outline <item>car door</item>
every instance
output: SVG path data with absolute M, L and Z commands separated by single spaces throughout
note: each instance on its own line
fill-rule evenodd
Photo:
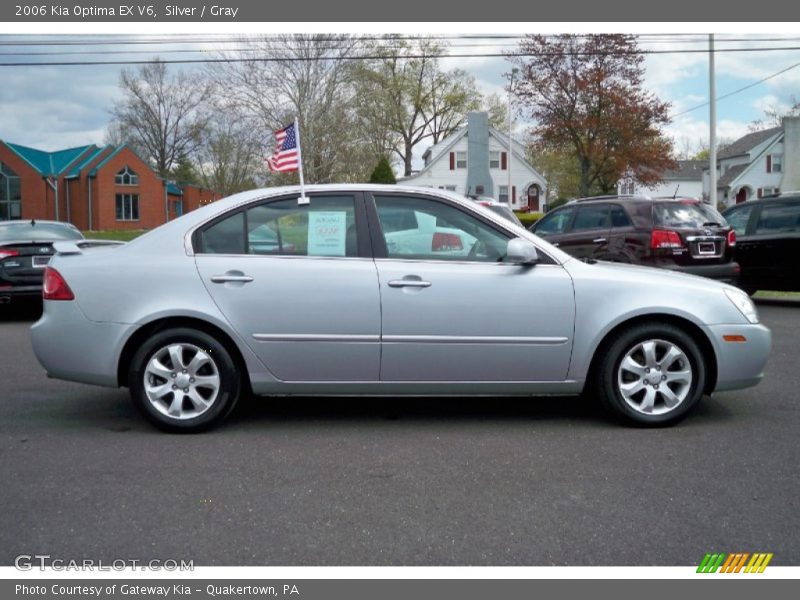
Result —
M 755 202 L 747 202 L 725 211 L 724 216 L 725 220 L 733 229 L 736 236 L 736 244 L 734 248 L 734 260 L 740 265 L 740 283 L 744 288 L 758 286 L 756 279 L 759 269 L 757 265 L 759 242 L 753 238 L 751 234 L 755 225 L 749 226 L 753 214 L 760 205 Z
M 227 319 L 276 378 L 287 381 L 378 381 L 380 346 L 380 304 L 377 274 L 370 250 L 362 194 L 311 195 L 309 204 L 299 204 L 297 197 L 270 199 L 226 214 L 195 233 L 196 265 L 206 288 Z
M 752 258 L 751 272 L 760 289 L 794 290 L 799 289 L 800 271 L 797 260 L 797 253 L 800 246 L 800 203 L 788 201 L 775 201 L 769 200 L 760 205 L 760 211 L 755 217 L 755 223 L 752 235 L 748 235 L 747 242 L 753 245 L 751 252 Z
M 580 259 L 597 258 L 608 253 L 608 240 L 610 233 L 610 208 L 608 204 L 587 203 L 578 205 L 577 212 L 570 228 L 561 238 L 559 248 Z
M 541 264 L 525 267 L 504 263 L 507 242 L 514 236 L 489 220 L 447 200 L 420 195 L 374 194 L 373 228 L 382 307 L 382 343 L 381 380 L 385 382 L 450 381 L 456 382 L 483 381 L 563 381 L 569 365 L 573 334 L 575 305 L 571 278 L 562 267 L 543 254 Z M 399 222 L 420 223 L 435 218 L 436 229 L 452 241 L 446 249 L 432 239 L 427 248 L 405 246 L 393 243 L 391 229 Z

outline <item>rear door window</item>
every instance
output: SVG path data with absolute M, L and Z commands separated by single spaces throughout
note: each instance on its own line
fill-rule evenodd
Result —
M 619 205 L 611 205 L 610 208 L 611 226 L 615 228 L 630 227 L 632 224 L 630 219 L 624 208 Z
M 763 205 L 758 220 L 756 227 L 756 234 L 767 235 L 767 234 L 788 233 L 800 232 L 800 203 L 787 204 L 783 203 L 770 203 Z
M 608 229 L 610 225 L 610 209 L 608 204 L 599 205 L 581 206 L 578 210 L 575 220 L 572 227 L 573 232 L 596 229 Z

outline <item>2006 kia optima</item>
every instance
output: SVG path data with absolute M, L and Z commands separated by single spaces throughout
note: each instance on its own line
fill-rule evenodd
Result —
M 706 393 L 754 386 L 761 378 L 772 340 L 748 296 L 734 287 L 698 277 L 621 264 L 580 262 L 511 222 L 456 194 L 429 189 L 357 185 L 307 187 L 304 200 L 296 187 L 245 192 L 201 208 L 118 247 L 83 250 L 61 241 L 44 277 L 44 316 L 31 328 L 35 354 L 51 377 L 106 386 L 127 386 L 137 407 L 155 426 L 172 431 L 197 431 L 221 422 L 242 395 L 571 395 L 589 391 L 620 417 L 641 425 L 664 425 L 684 417 Z

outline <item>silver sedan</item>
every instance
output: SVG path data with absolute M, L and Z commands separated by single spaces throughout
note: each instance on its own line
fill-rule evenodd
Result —
M 466 198 L 443 191 L 392 186 L 309 186 L 302 200 L 296 187 L 249 191 L 209 204 L 117 248 L 82 249 L 61 241 L 44 277 L 44 315 L 31 329 L 37 358 L 51 377 L 106 386 L 126 386 L 143 415 L 161 429 L 196 432 L 221 422 L 243 395 L 560 395 L 591 394 L 625 422 L 656 426 L 676 422 L 696 406 L 704 394 L 753 386 L 760 381 L 771 345 L 771 332 L 759 322 L 755 307 L 743 291 L 707 279 L 621 264 L 582 262 Z M 270 231 L 270 244 L 263 243 L 263 231 Z

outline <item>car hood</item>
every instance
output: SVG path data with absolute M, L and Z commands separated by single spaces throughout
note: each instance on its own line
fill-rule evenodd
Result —
M 684 289 L 691 288 L 699 292 L 718 292 L 724 289 L 738 289 L 733 286 L 704 277 L 658 268 L 614 262 L 596 261 L 589 263 L 576 259 L 565 262 L 564 266 L 573 277 L 585 275 L 589 275 L 595 278 L 602 277 L 627 285 L 634 285 L 659 286 L 666 290 L 676 287 Z

